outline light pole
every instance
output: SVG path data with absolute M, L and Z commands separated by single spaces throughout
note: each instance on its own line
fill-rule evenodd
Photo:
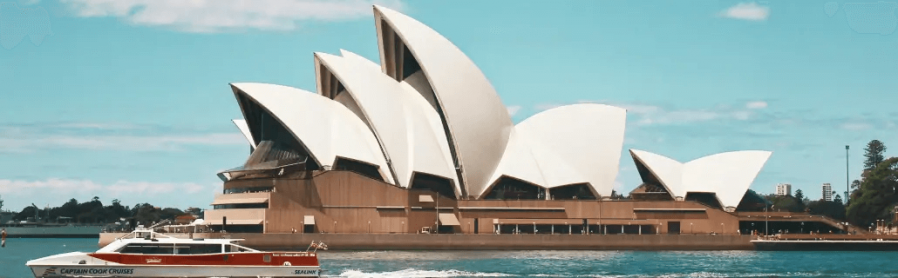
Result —
M 845 198 L 846 204 L 848 203 L 849 199 L 850 192 L 849 171 L 849 145 L 845 145 L 846 155 L 846 193 Z

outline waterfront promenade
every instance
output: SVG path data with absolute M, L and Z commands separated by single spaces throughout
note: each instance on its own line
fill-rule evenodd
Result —
M 635 235 L 629 234 L 607 235 L 581 235 L 519 234 L 479 234 L 475 235 L 465 234 L 275 234 L 241 233 L 222 234 L 218 233 L 195 233 L 192 238 L 219 238 L 224 236 L 246 240 L 240 244 L 253 248 L 265 250 L 291 250 L 304 249 L 313 241 L 324 241 L 331 250 L 754 250 L 750 235 Z M 99 243 L 102 247 L 124 233 L 102 233 Z M 191 237 L 187 234 L 169 234 L 180 237 Z

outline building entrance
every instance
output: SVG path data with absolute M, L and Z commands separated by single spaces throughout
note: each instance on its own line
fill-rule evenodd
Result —
M 680 234 L 680 222 L 678 221 L 669 221 L 668 224 L 668 234 Z

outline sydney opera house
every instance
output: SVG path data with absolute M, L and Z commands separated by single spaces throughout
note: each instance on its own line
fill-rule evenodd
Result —
M 623 148 L 627 110 L 602 104 L 575 104 L 546 110 L 514 124 L 495 89 L 477 66 L 453 43 L 423 23 L 389 8 L 373 7 L 380 58 L 379 64 L 351 52 L 313 54 L 318 88 L 312 91 L 272 84 L 234 83 L 230 86 L 244 117 L 233 121 L 249 142 L 251 152 L 244 165 L 217 174 L 224 182 L 224 192 L 215 196 L 213 209 L 205 211 L 205 223 L 230 232 L 261 233 L 346 233 L 561 234 L 666 234 L 695 233 L 744 234 L 757 231 L 752 215 L 766 206 L 765 201 L 747 190 L 772 153 L 765 151 L 738 151 L 711 155 L 684 163 L 646 151 L 628 150 L 643 182 L 623 200 L 612 196 Z

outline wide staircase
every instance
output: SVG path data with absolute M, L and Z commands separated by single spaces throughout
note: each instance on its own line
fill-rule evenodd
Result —
M 826 216 L 816 215 L 812 215 L 805 213 L 777 212 L 771 212 L 767 213 L 763 212 L 735 212 L 733 214 L 739 217 L 741 221 L 755 221 L 759 219 L 767 219 L 775 221 L 802 222 L 820 222 L 839 229 L 844 230 L 850 234 L 855 234 L 862 235 L 871 233 L 864 229 Z

